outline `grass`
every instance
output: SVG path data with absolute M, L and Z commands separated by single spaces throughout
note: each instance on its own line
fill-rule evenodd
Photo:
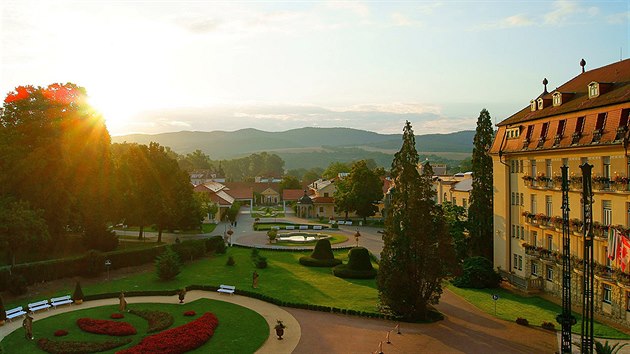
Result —
M 217 286 L 221 284 L 233 285 L 240 289 L 245 289 L 271 296 L 280 300 L 343 308 L 377 313 L 378 294 L 375 280 L 354 280 L 335 277 L 330 268 L 305 267 L 299 264 L 299 257 L 310 255 L 311 251 L 301 252 L 280 252 L 268 250 L 260 250 L 260 255 L 268 258 L 268 268 L 256 270 L 250 258 L 251 250 L 243 248 L 230 248 L 226 254 L 200 259 L 184 265 L 180 274 L 174 280 L 164 281 L 157 278 L 155 271 L 129 275 L 123 278 L 100 282 L 92 285 L 82 284 L 84 294 L 98 294 L 116 291 L 178 289 L 192 284 Z M 52 294 L 38 294 L 36 298 L 23 299 L 18 303 L 5 303 L 5 308 L 10 308 L 45 298 L 67 294 L 73 291 L 75 283 L 72 279 L 64 279 L 65 289 Z M 252 289 L 252 274 L 255 269 L 260 275 L 258 289 Z M 347 260 L 347 251 L 335 251 L 335 257 Z M 232 256 L 236 262 L 235 266 L 225 266 L 228 256 Z
M 545 321 L 550 322 L 555 324 L 557 329 L 560 329 L 560 325 L 556 322 L 555 318 L 563 310 L 560 306 L 536 296 L 528 297 L 512 293 L 502 288 L 494 289 L 478 289 L 458 288 L 452 285 L 447 286 L 451 291 L 465 299 L 483 311 L 496 317 L 509 321 L 515 321 L 518 316 L 527 319 L 531 325 L 539 326 Z M 595 337 L 617 339 L 630 339 L 630 336 L 613 328 L 595 321 L 594 328 L 594 333 Z M 581 329 L 581 315 L 574 312 L 577 322 L 572 328 L 573 333 L 580 333 Z M 500 295 L 496 305 L 496 316 L 494 310 L 494 300 L 492 300 L 492 294 Z
M 209 224 L 202 224 L 201 232 L 199 229 L 185 230 L 175 230 L 171 233 L 177 234 L 188 234 L 211 233 L 216 228 L 216 224 L 211 223 Z M 157 228 L 153 225 L 151 226 L 145 226 L 142 232 L 158 232 Z M 134 226 L 129 226 L 121 231 L 134 231 L 138 232 L 140 227 Z M 164 233 L 170 233 L 168 230 L 163 230 Z
M 175 304 L 130 304 L 130 308 L 141 310 L 157 310 L 171 313 L 176 321 L 170 328 L 180 326 L 197 318 L 205 312 L 212 312 L 219 318 L 219 324 L 214 335 L 206 344 L 188 353 L 253 353 L 267 340 L 269 333 L 269 326 L 261 315 L 249 309 L 226 302 L 207 299 L 201 299 L 183 305 Z M 117 305 L 109 305 L 100 307 L 68 312 L 34 322 L 33 327 L 35 341 L 29 341 L 24 338 L 24 331 L 20 328 L 9 335 L 0 343 L 6 353 L 19 353 L 42 353 L 35 342 L 40 338 L 47 338 L 52 340 L 101 341 L 108 340 L 107 336 L 88 333 L 80 330 L 76 324 L 76 319 L 84 317 L 103 319 L 108 319 L 111 314 L 117 312 Z M 125 318 L 119 321 L 129 322 L 138 330 L 138 334 L 134 335 L 132 343 L 107 352 L 112 353 L 137 344 L 146 334 L 148 326 L 147 321 L 133 314 L 125 313 Z M 57 338 L 52 334 L 59 329 L 65 329 L 70 333 L 66 336 Z M 192 317 L 183 316 L 184 311 L 194 310 L 197 315 Z M 118 302 L 115 298 L 111 302 Z

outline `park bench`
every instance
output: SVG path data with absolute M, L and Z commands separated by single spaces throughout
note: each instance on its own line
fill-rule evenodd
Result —
M 300 225 L 299 228 L 301 230 L 306 230 L 308 229 L 308 225 Z
M 66 296 L 51 298 L 50 300 L 50 304 L 55 308 L 58 306 L 66 304 L 71 304 L 73 301 L 70 295 L 66 295 Z
M 48 309 L 52 306 L 48 303 L 48 300 L 42 300 L 37 302 L 31 303 L 29 303 L 28 306 L 30 312 L 33 312 L 44 309 Z
M 322 230 L 322 226 L 320 225 L 316 225 L 312 227 L 314 228 L 312 229 L 317 230 Z
M 345 222 L 340 220 L 340 221 L 337 222 L 338 225 L 344 225 L 345 223 Z
M 233 295 L 235 291 L 235 286 L 223 285 L 224 284 L 220 285 L 219 289 L 217 289 L 217 292 L 229 294 Z
M 352 225 L 353 222 L 351 221 L 346 221 L 345 224 L 348 225 Z
M 291 225 L 287 225 L 285 229 L 288 230 L 294 230 L 295 228 L 295 226 Z
M 12 320 L 14 318 L 22 316 L 26 314 L 26 312 L 24 311 L 22 306 L 20 306 L 6 311 L 6 317 L 8 320 Z

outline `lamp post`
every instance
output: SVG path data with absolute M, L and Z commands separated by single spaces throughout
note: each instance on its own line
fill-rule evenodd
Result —
M 108 258 L 105 262 L 106 271 L 107 275 L 107 280 L 109 280 L 109 271 L 112 264 L 110 260 Z
M 361 236 L 360 232 L 357 230 L 354 236 L 356 241 L 357 247 L 359 246 L 359 239 Z

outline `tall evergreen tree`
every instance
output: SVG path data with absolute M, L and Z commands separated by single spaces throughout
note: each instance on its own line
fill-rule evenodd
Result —
M 482 256 L 491 261 L 493 260 L 493 172 L 492 160 L 489 154 L 489 151 L 493 141 L 493 132 L 490 114 L 486 109 L 482 109 L 478 118 L 472 156 L 472 168 L 473 176 L 472 189 L 470 199 L 470 206 L 468 212 L 470 243 L 470 249 L 473 256 Z
M 452 239 L 447 229 L 442 210 L 434 201 L 435 192 L 432 188 L 432 168 L 427 162 L 423 167 L 423 171 L 420 175 L 417 168 L 419 158 L 415 146 L 415 137 L 410 123 L 406 122 L 403 132 L 403 143 L 400 151 L 395 154 L 391 171 L 394 184 L 390 206 L 385 222 L 385 228 L 383 236 L 384 246 L 381 256 L 378 278 L 379 297 L 382 304 L 396 314 L 408 319 L 427 319 L 429 315 L 429 305 L 438 303 L 442 291 L 442 281 L 455 265 L 455 257 Z

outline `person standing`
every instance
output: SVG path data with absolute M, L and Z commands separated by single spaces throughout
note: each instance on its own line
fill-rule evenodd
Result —
M 30 340 L 34 339 L 32 329 L 33 318 L 30 316 L 30 312 L 28 313 L 27 313 L 23 321 L 22 325 L 25 330 L 25 338 L 29 340 Z
M 119 296 L 119 310 L 120 312 L 124 312 L 126 310 L 127 304 L 123 291 L 122 293 L 122 290 Z

